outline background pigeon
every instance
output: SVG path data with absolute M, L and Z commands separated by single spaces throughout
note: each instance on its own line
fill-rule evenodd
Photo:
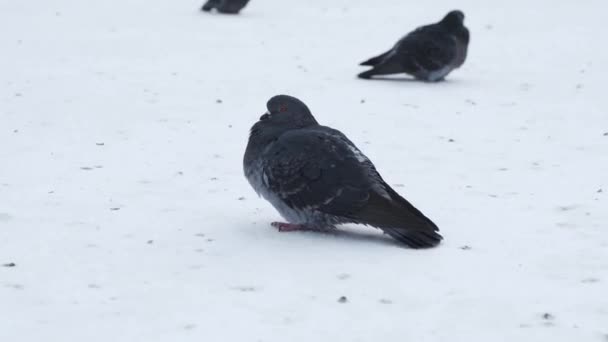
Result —
M 209 0 L 202 6 L 202 11 L 211 11 L 214 7 L 219 13 L 233 14 L 237 14 L 240 10 L 246 6 L 249 0 Z
M 246 177 L 256 192 L 270 202 L 289 223 L 272 223 L 281 231 L 334 229 L 336 224 L 357 223 L 377 227 L 397 240 L 413 248 L 433 247 L 443 240 L 435 224 L 396 192 L 384 181 L 370 160 L 340 131 L 319 125 L 305 104 L 296 98 L 284 95 L 279 95 L 270 99 L 267 104 L 268 111 L 253 125 L 244 157 L 244 171 Z
M 373 66 L 371 70 L 358 74 L 360 78 L 368 79 L 376 75 L 383 75 L 401 73 L 407 73 L 418 79 L 433 82 L 443 80 L 446 75 L 463 64 L 466 58 L 469 39 L 469 30 L 463 25 L 464 17 L 463 12 L 457 10 L 449 12 L 439 23 L 423 26 L 418 28 L 404 37 L 389 51 L 359 64 L 366 66 Z

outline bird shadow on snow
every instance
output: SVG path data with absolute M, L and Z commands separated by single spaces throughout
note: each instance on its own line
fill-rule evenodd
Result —
M 335 238 L 347 241 L 376 243 L 385 245 L 389 245 L 399 247 L 403 247 L 403 245 L 386 235 L 381 234 L 367 233 L 348 229 L 348 226 L 341 226 L 343 227 L 327 232 L 310 232 L 323 235 L 327 235 L 335 237 Z
M 219 13 L 215 10 L 211 12 L 203 12 L 199 10 L 195 15 L 205 17 L 210 20 L 218 20 L 218 22 L 225 22 L 229 20 L 233 20 L 239 22 L 246 20 L 250 20 L 253 19 L 261 17 L 255 14 L 257 13 L 245 12 L 246 13 L 241 12 L 237 14 L 233 14 Z
M 403 76 L 379 76 L 369 79 L 364 80 L 367 81 L 380 81 L 402 83 L 413 83 L 430 85 L 434 86 L 443 85 L 449 85 L 453 84 L 460 83 L 457 79 L 445 79 L 441 81 L 436 82 L 432 82 L 421 80 L 416 79 L 411 77 Z
M 386 235 L 375 232 L 363 232 L 358 229 L 364 230 L 362 227 L 345 225 L 329 231 L 306 231 L 284 232 L 280 232 L 275 228 L 270 227 L 271 231 L 270 234 L 278 234 L 279 237 L 292 238 L 300 237 L 303 239 L 312 239 L 330 242 L 334 243 L 341 240 L 345 243 L 351 242 L 360 243 L 369 243 L 399 247 L 403 247 L 403 245 Z

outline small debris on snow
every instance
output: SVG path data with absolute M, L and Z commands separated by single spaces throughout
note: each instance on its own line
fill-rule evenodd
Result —
M 98 146 L 103 146 L 106 144 L 103 142 L 99 142 L 95 144 Z
M 91 167 L 82 167 L 79 169 L 90 171 L 88 170 L 93 170 L 93 168 Z
M 236 290 L 242 292 L 255 292 L 257 289 L 255 287 L 251 286 L 236 286 L 238 287 L 233 287 L 233 290 Z
M 342 296 L 337 300 L 339 304 L 340 303 L 347 303 L 348 301 L 348 300 L 346 296 Z
M 241 201 L 245 200 L 245 197 L 242 196 L 237 198 L 239 199 L 237 200 Z
M 121 209 L 118 207 L 113 207 L 109 209 L 112 211 L 117 211 Z
M 602 193 L 603 191 L 603 189 L 601 188 L 597 190 L 597 193 Z
M 577 208 L 579 206 L 577 205 L 566 205 L 564 206 L 558 206 L 557 210 L 558 209 L 560 211 L 569 211 Z
M 449 141 L 447 142 L 455 142 L 455 140 L 451 138 L 447 140 Z
M 195 236 L 200 237 L 205 237 L 205 234 L 203 233 L 198 233 L 196 234 L 195 235 Z
M 216 99 L 216 103 L 220 104 L 224 102 L 220 99 Z
M 543 319 L 546 320 L 554 320 L 555 318 L 556 317 L 549 313 L 544 313 L 542 316 Z
M 183 329 L 186 330 L 192 330 L 196 328 L 198 326 L 195 324 L 188 324 L 184 326 Z
M 219 179 L 216 177 L 211 177 L 210 180 L 212 181 L 216 181 Z
M 379 302 L 383 304 L 391 304 L 393 303 L 392 300 L 388 299 L 383 299 L 385 298 L 379 300 Z
M 349 279 L 351 277 L 350 274 L 344 273 L 337 275 L 337 277 L 338 279 L 343 280 Z
M 472 248 L 472 247 L 468 245 L 464 245 L 459 248 L 462 250 L 471 250 Z
M 13 130 L 13 133 L 18 133 L 19 131 L 20 130 L 17 129 Z
M 362 104 L 363 104 L 367 101 L 365 99 L 361 99 L 360 102 Z
M 16 265 L 15 263 L 11 262 L 12 263 L 8 263 L 1 265 L 4 267 L 15 267 Z
M 580 281 L 583 283 L 596 283 L 600 281 L 598 278 L 587 278 Z
M 604 136 L 608 136 L 608 132 L 606 132 L 602 135 Z
M 154 240 L 149 240 L 148 239 L 147 244 L 153 244 L 154 242 Z
M 90 284 L 89 283 L 88 288 L 93 289 L 99 289 L 102 287 L 96 284 Z

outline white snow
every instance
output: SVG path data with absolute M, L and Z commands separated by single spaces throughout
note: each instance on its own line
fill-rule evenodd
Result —
M 565 1 L 453 1 L 252 0 L 239 17 L 199 13 L 202 1 L 118 0 L 92 1 L 20 1 L 0 0 L 0 341 L 265 341 L 608 341 L 608 103 L 606 97 L 606 4 L 605 0 Z M 369 227 L 345 227 L 343 234 L 279 233 L 268 224 L 281 218 L 268 203 L 257 197 L 242 174 L 242 158 L 250 126 L 266 111 L 266 100 L 279 92 L 294 95 L 306 102 L 321 123 L 342 130 L 373 161 L 385 179 L 439 225 L 446 241 L 432 250 L 407 250 Z M 368 81 L 355 79 L 359 62 L 389 49 L 402 35 L 420 25 L 436 21 L 456 6 L 464 11 L 472 39 L 467 62 L 441 83 L 433 84 L 400 80 Z

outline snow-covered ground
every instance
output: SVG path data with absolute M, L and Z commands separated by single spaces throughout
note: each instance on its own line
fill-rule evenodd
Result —
M 200 1 L 127 0 L 0 1 L 0 341 L 278 341 L 608 341 L 608 102 L 606 91 L 608 53 L 605 0 L 559 1 L 454 1 L 252 0 L 239 17 L 199 13 Z M 386 180 L 438 224 L 446 241 L 434 250 L 407 250 L 371 228 L 346 227 L 342 234 L 279 233 L 268 224 L 280 217 L 270 205 L 256 196 L 242 174 L 242 158 L 250 127 L 265 110 L 266 99 L 280 92 L 295 95 L 307 103 L 321 123 L 341 129 L 374 161 Z M 436 21 L 455 6 L 463 10 L 472 35 L 469 60 L 442 84 L 428 84 L 401 80 L 367 81 L 355 79 L 360 61 L 383 51 L 415 26 Z

